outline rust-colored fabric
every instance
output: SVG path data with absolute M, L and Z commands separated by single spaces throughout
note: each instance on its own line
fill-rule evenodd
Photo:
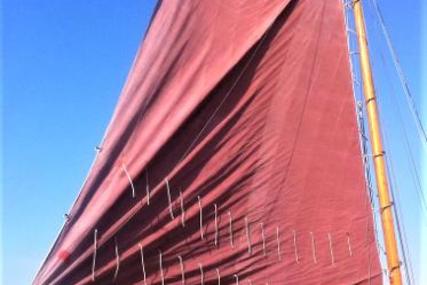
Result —
M 381 276 L 372 223 L 372 215 L 365 184 L 346 43 L 342 4 L 340 0 L 248 0 L 176 1 L 160 1 L 149 30 L 139 51 L 97 158 L 57 240 L 35 279 L 35 284 L 221 284 L 268 284 L 381 284 Z

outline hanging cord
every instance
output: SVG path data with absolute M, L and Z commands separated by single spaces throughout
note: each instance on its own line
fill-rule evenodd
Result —
M 148 165 L 145 172 L 146 190 L 146 201 L 147 205 L 150 205 L 150 193 L 149 178 Z
M 332 238 L 330 233 L 328 233 L 329 247 L 331 259 L 331 264 L 334 265 L 335 265 L 335 258 L 333 250 L 333 243 Z
M 202 202 L 200 196 L 197 196 L 198 200 L 199 210 L 199 224 L 200 234 L 201 240 L 204 240 L 204 236 L 203 221 L 203 213 Z
M 114 274 L 113 280 L 115 281 L 117 279 L 120 267 L 120 258 L 118 245 L 116 237 L 114 240 L 115 244 L 115 248 L 116 262 L 116 268 Z
M 277 250 L 278 260 L 281 261 L 282 259 L 281 252 L 280 235 L 280 231 L 278 225 L 276 228 L 276 234 Z
M 94 231 L 94 250 L 92 262 L 92 281 L 95 281 L 96 273 L 96 266 L 97 248 L 97 237 L 98 231 L 96 228 Z
M 160 271 L 161 283 L 163 285 L 165 285 L 165 279 L 163 267 L 163 256 L 161 251 L 159 249 L 159 267 Z
M 379 25 L 388 47 L 392 60 L 400 81 L 403 90 L 406 96 L 405 97 L 414 120 L 417 127 L 418 133 L 420 138 L 423 142 L 426 147 L 427 145 L 427 133 L 421 119 L 416 107 L 414 98 L 411 93 L 407 79 L 404 73 L 395 49 L 392 43 L 391 39 L 390 34 L 386 26 L 382 13 L 376 0 L 371 0 L 371 2 L 375 12 L 377 22 Z
M 135 188 L 133 183 L 132 178 L 127 169 L 124 163 L 122 165 L 122 169 L 126 176 L 128 180 L 131 187 L 131 190 L 132 198 L 135 198 Z
M 199 265 L 200 275 L 200 284 L 203 285 L 204 285 L 204 274 L 203 267 L 201 263 L 197 264 Z
M 236 274 L 234 274 L 235 280 L 235 282 L 236 280 L 235 285 L 239 285 L 239 276 Z
M 141 244 L 139 243 L 140 252 L 141 260 L 142 269 L 143 275 L 143 279 L 144 285 L 147 285 L 147 281 L 146 278 L 147 278 L 145 266 L 144 255 L 143 248 Z
M 297 240 L 296 231 L 294 230 L 292 230 L 293 238 L 294 253 L 295 261 L 298 265 L 299 262 L 299 257 L 297 245 Z
M 181 216 L 181 223 L 182 227 L 185 227 L 185 215 L 184 200 L 183 196 L 182 191 L 179 191 L 180 196 L 180 200 Z
M 214 243 L 217 248 L 218 245 L 219 232 L 218 219 L 218 209 L 217 204 L 214 204 L 214 218 L 215 230 Z
M 179 263 L 180 261 L 181 277 L 181 284 L 184 285 L 185 285 L 185 269 L 182 257 L 178 255 Z
M 172 220 L 174 220 L 173 206 L 172 204 L 171 191 L 168 179 L 166 177 L 165 181 L 167 193 L 168 203 L 169 207 L 169 211 L 171 219 Z
M 248 252 L 250 256 L 252 254 L 252 250 L 251 235 L 250 225 L 249 221 L 247 217 L 244 218 L 245 223 L 246 239 L 247 239 L 248 247 Z
M 266 245 L 266 241 L 264 228 L 264 224 L 262 223 L 260 223 L 261 234 L 262 244 L 263 256 L 265 257 L 267 256 Z
M 234 248 L 234 244 L 233 229 L 233 223 L 232 216 L 230 211 L 228 211 L 229 223 L 229 236 L 230 246 Z
M 220 285 L 221 283 L 221 279 L 220 272 L 218 268 L 216 268 L 217 281 L 217 285 Z
M 316 245 L 313 232 L 310 232 L 311 240 L 312 253 L 313 261 L 316 265 L 317 263 L 316 246 Z

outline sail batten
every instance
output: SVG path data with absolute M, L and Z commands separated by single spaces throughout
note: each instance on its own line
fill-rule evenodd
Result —
M 341 0 L 245 1 L 218 1 L 162 1 L 159 5 L 125 86 L 98 158 L 62 232 L 36 278 L 33 284 L 200 284 L 231 284 L 247 282 L 257 284 L 381 284 L 381 275 L 373 230 L 371 210 L 365 187 Z

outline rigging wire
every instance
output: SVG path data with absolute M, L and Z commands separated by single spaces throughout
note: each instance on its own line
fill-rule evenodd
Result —
M 427 200 L 423 192 L 423 186 L 421 180 L 420 172 L 416 163 L 413 152 L 411 150 L 411 145 L 410 145 L 408 132 L 406 131 L 402 113 L 399 107 L 398 98 L 397 93 L 392 82 L 385 58 L 385 56 L 382 50 L 373 48 L 381 56 L 379 56 L 382 67 L 385 72 L 383 73 L 387 81 L 385 85 L 390 87 L 391 98 L 394 102 L 393 106 L 394 106 L 396 116 L 399 122 L 399 128 L 404 137 L 405 147 L 407 154 L 409 164 L 412 168 L 411 174 L 413 179 L 421 210 L 427 219 Z M 380 23 L 377 20 L 376 22 L 379 26 Z M 378 95 L 381 93 L 377 91 Z
M 408 82 L 406 77 L 401 66 L 397 53 L 392 43 L 390 34 L 387 28 L 380 8 L 378 4 L 377 0 L 371 0 L 371 3 L 374 9 L 376 17 L 377 23 L 379 25 L 385 40 L 392 59 L 393 63 L 401 84 L 408 105 L 414 120 L 417 127 L 419 137 L 424 144 L 424 146 L 427 146 L 427 133 L 415 104 L 415 101 L 410 90 Z
M 344 9 L 345 25 L 347 33 L 347 42 L 352 83 L 354 99 L 356 104 L 356 115 L 358 123 L 359 135 L 362 158 L 362 162 L 364 166 L 365 183 L 366 190 L 370 196 L 368 202 L 373 213 L 378 212 L 376 200 L 374 198 L 374 188 L 372 185 L 372 177 L 371 172 L 372 166 L 368 156 L 370 149 L 369 144 L 367 144 L 366 124 L 364 120 L 364 111 L 362 102 L 364 101 L 362 87 L 358 78 L 360 78 L 360 67 L 357 59 L 358 55 L 358 46 L 356 38 L 354 36 L 354 27 L 350 26 L 355 23 L 351 13 L 352 5 L 347 3 L 343 0 Z M 378 230 L 379 224 L 376 214 L 371 215 L 373 219 L 372 230 L 373 230 L 374 242 L 377 253 L 380 254 L 380 260 L 381 272 L 387 272 L 384 259 L 385 259 L 385 251 L 381 241 L 382 232 Z M 372 271 L 371 250 L 369 250 L 368 275 L 370 281 Z M 369 227 L 367 227 L 367 237 L 368 235 L 368 231 Z
M 405 266 L 406 279 L 408 284 L 413 284 L 414 276 L 413 267 L 411 261 L 410 252 L 406 236 L 406 230 L 401 218 L 403 216 L 398 205 L 400 203 L 400 199 L 398 193 L 395 189 L 397 186 L 397 181 L 392 161 L 392 155 L 387 134 L 384 129 L 382 134 L 388 155 L 386 157 L 388 163 L 387 167 L 387 171 L 390 175 L 391 181 L 389 178 L 392 198 L 395 202 L 395 193 L 397 193 L 397 200 L 399 203 L 394 203 L 394 213 L 400 244 Z M 417 191 L 417 195 L 420 199 L 420 194 L 423 195 L 421 184 L 414 157 L 411 151 L 407 132 L 406 132 L 401 113 L 397 103 L 397 98 L 396 93 L 390 79 L 390 75 L 387 68 L 384 53 L 378 48 L 383 68 L 385 71 L 385 77 L 387 80 L 387 86 L 390 86 L 392 95 L 391 97 L 394 101 L 394 108 L 398 115 L 401 131 L 404 135 L 405 141 L 406 151 L 409 155 L 408 159 L 413 169 L 413 173 L 411 170 L 412 177 L 415 182 L 414 184 Z M 426 205 L 424 197 L 421 195 L 421 206 L 422 210 L 425 210 Z M 375 21 L 380 26 L 378 21 L 374 14 Z M 383 123 L 384 121 L 381 115 L 380 119 Z M 380 92 L 376 95 L 378 96 Z
M 402 216 L 400 209 L 396 204 L 394 214 L 396 219 L 397 227 L 401 248 L 402 253 L 405 264 L 405 273 L 407 284 L 413 284 L 413 276 L 414 276 L 410 259 L 408 261 L 408 256 L 410 253 L 408 245 L 406 242 L 406 231 L 404 225 L 401 221 L 400 216 Z M 394 183 L 391 183 L 391 194 L 394 202 L 394 185 L 396 184 L 396 180 L 393 169 L 388 168 L 387 171 L 392 175 L 390 176 L 394 179 Z M 352 54 L 350 53 L 350 60 L 353 77 L 355 77 L 357 72 L 353 69 Z M 356 85 L 356 81 L 353 82 L 355 97 L 357 97 L 357 87 L 361 87 Z M 377 224 L 375 214 L 374 216 L 375 224 L 374 229 L 378 238 L 378 234 L 376 224 Z M 351 38 L 349 35 L 348 43 L 350 52 L 351 52 L 352 48 L 351 42 Z M 416 166 L 411 152 L 412 165 L 416 172 Z M 410 151 L 409 142 L 406 133 L 407 147 Z M 381 252 L 381 245 L 377 238 L 377 245 Z M 347 29 L 349 28 L 348 23 L 348 19 L 346 19 L 346 25 Z M 386 138 L 386 137 L 383 133 L 383 137 Z M 361 119 L 363 123 L 363 116 Z M 375 208 L 374 204 L 371 205 Z M 403 124 L 402 122 L 402 127 L 404 127 Z M 416 179 L 413 177 L 414 181 Z M 392 164 L 389 165 L 392 167 Z M 388 156 L 386 159 L 388 160 Z M 348 15 L 345 16 L 348 17 Z M 362 137 L 363 140 L 363 134 Z

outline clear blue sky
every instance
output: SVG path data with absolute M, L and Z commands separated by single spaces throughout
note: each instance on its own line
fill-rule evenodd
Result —
M 155 0 L 126 0 L 120 1 L 78 0 L 49 1 L 45 0 L 4 0 L 2 10 L 2 109 L 2 186 L 3 198 L 2 220 L 3 252 L 3 285 L 20 285 L 29 284 L 63 223 L 63 214 L 67 212 L 79 189 L 94 156 L 94 148 L 101 139 L 153 10 Z M 403 65 L 420 107 L 421 79 L 421 0 L 395 1 L 379 0 Z M 415 262 L 419 265 L 419 209 L 412 189 L 402 194 L 402 208 L 405 212 L 405 224 L 410 235 L 411 249 Z M 399 188 L 414 188 L 408 176 L 405 153 L 400 146 L 400 133 L 393 128 L 390 134 L 390 144 L 397 162 L 395 171 L 403 174 L 398 175 Z M 391 104 L 385 104 L 384 118 L 395 117 Z M 379 89 L 386 90 L 384 75 L 380 75 Z M 405 114 L 405 122 L 410 127 L 409 115 Z M 418 160 L 422 155 L 421 151 L 416 150 Z M 419 147 L 414 138 L 410 142 Z M 380 69 L 380 63 L 374 62 L 375 66 Z M 373 18 L 367 15 L 368 24 Z M 415 138 L 413 130 L 409 134 Z

